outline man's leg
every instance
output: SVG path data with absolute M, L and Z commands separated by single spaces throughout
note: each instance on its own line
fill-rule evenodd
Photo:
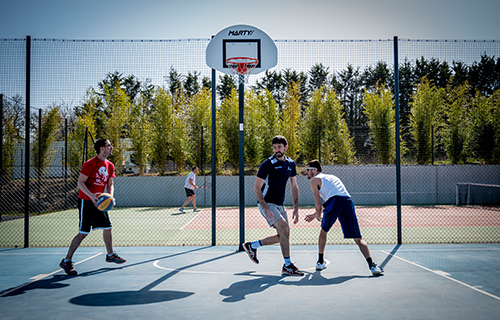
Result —
M 192 197 L 192 196 L 188 197 L 187 197 L 186 201 L 184 203 L 181 207 L 181 209 L 185 209 L 183 208 L 191 201 Z
M 366 259 L 371 257 L 370 251 L 366 242 L 361 238 L 355 238 L 354 240 L 355 242 L 358 246 L 361 252 L 365 258 Z
M 106 248 L 108 256 L 109 255 L 111 255 L 114 251 L 113 252 L 112 241 L 112 229 L 106 229 L 104 230 L 103 231 L 103 238 Z
M 193 209 L 197 210 L 195 209 L 197 209 L 196 202 L 196 195 L 193 195 L 192 197 L 193 205 Z
M 87 235 L 87 234 L 78 233 L 73 239 L 71 243 L 66 256 L 65 259 L 70 260 L 72 260 L 73 255 L 83 240 Z
M 277 237 L 279 241 L 283 257 L 290 257 L 290 248 L 289 239 L 290 229 L 288 223 L 282 218 L 281 218 L 274 223 L 277 233 Z
M 318 250 L 319 254 L 324 254 L 325 249 L 327 240 L 327 232 L 322 229 L 321 229 L 318 242 Z

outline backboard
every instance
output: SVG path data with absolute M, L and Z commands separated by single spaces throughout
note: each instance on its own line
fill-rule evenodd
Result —
M 212 39 L 208 45 L 206 51 L 206 62 L 208 66 L 221 72 L 227 74 L 234 74 L 235 72 L 231 67 L 227 65 L 226 60 L 232 58 L 249 58 L 258 60 L 257 65 L 248 72 L 250 74 L 257 74 L 276 66 L 277 62 L 277 48 L 273 40 L 265 33 L 261 30 L 255 27 L 247 25 L 235 25 L 226 28 L 217 33 Z

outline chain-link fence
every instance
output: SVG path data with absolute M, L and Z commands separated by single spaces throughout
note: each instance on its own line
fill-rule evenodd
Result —
M 457 206 L 457 199 L 466 198 L 456 186 L 463 183 L 500 186 L 499 135 L 500 41 L 429 41 L 399 40 L 399 91 L 401 148 L 399 154 L 402 166 L 396 165 L 394 98 L 394 41 L 314 41 L 278 40 L 278 65 L 264 75 L 250 75 L 246 94 L 244 208 L 239 208 L 240 190 L 237 162 L 231 156 L 237 152 L 237 126 L 226 121 L 238 114 L 222 96 L 217 96 L 216 125 L 212 132 L 210 105 L 200 89 L 214 79 L 222 92 L 223 76 L 212 78 L 204 57 L 208 39 L 153 41 L 117 41 L 32 39 L 29 96 L 26 91 L 26 39 L 6 39 L 0 43 L 0 91 L 2 95 L 2 130 L 0 190 L 0 246 L 67 246 L 78 231 L 77 182 L 82 162 L 94 155 L 90 136 L 112 138 L 112 118 L 117 118 L 117 105 L 106 92 L 106 85 L 118 80 L 128 101 L 128 117 L 119 126 L 120 135 L 112 142 L 116 148 L 115 208 L 110 211 L 115 246 L 209 245 L 238 245 L 242 231 L 246 240 L 254 240 L 274 233 L 258 210 L 253 190 L 258 164 L 271 153 L 269 136 L 289 132 L 290 149 L 286 152 L 298 163 L 300 196 L 299 222 L 293 223 L 290 190 L 285 194 L 292 244 L 315 244 L 319 233 L 319 222 L 306 223 L 303 216 L 313 212 L 314 202 L 307 178 L 302 174 L 307 161 L 317 157 L 325 165 L 324 172 L 340 176 L 354 200 L 363 237 L 370 243 L 396 243 L 400 237 L 404 243 L 499 242 L 500 210 L 495 193 L 481 202 Z M 184 214 L 178 210 L 185 200 L 184 185 L 190 165 L 202 169 L 196 179 L 197 185 L 210 180 L 212 189 L 196 189 L 196 200 L 201 212 L 193 212 L 191 203 Z M 180 126 L 161 127 L 156 117 L 163 87 L 175 112 L 169 114 Z M 139 149 L 148 140 L 154 141 L 158 134 L 154 127 L 171 133 L 162 159 L 152 148 L 144 152 Z M 301 84 L 297 124 L 287 120 L 287 112 L 292 112 L 288 85 L 296 80 Z M 135 132 L 142 114 L 135 111 L 141 105 L 149 128 L 144 141 Z M 329 234 L 329 243 L 346 243 L 338 222 Z M 199 89 L 181 100 L 174 89 L 177 84 L 188 93 L 193 75 Z M 81 245 L 102 246 L 101 232 L 92 232 Z M 26 101 L 28 96 L 30 109 L 43 109 L 25 121 Z M 401 172 L 401 204 L 398 208 L 397 169 Z M 376 123 L 376 112 L 389 114 L 389 121 Z M 271 87 L 272 78 L 283 80 L 284 86 Z M 263 88 L 268 90 L 275 104 L 263 98 Z M 51 122 L 51 111 L 57 108 L 59 121 Z M 330 93 L 315 95 L 321 87 L 332 89 Z M 272 114 L 277 113 L 272 123 L 261 116 Z M 24 143 L 28 134 L 31 146 L 26 150 Z M 217 150 L 212 150 L 212 133 Z M 212 157 L 217 171 L 212 173 Z

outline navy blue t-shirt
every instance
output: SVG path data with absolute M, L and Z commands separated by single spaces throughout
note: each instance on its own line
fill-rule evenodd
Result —
M 289 157 L 285 156 L 285 161 L 280 161 L 273 155 L 262 163 L 256 176 L 265 180 L 262 190 L 266 203 L 272 203 L 278 205 L 283 205 L 285 196 L 286 186 L 288 179 L 297 175 L 295 162 Z

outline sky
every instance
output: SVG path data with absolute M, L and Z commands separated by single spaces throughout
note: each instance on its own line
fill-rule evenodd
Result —
M 122 40 L 207 39 L 229 26 L 243 24 L 254 26 L 262 30 L 275 40 L 296 39 L 353 39 L 357 40 L 372 39 L 392 39 L 395 35 L 401 39 L 500 40 L 500 0 L 305 0 L 253 0 L 249 1 L 233 0 L 91 0 L 79 1 L 67 0 L 0 0 L 2 15 L 0 22 L 0 38 L 6 39 L 31 37 L 53 39 L 118 39 Z

